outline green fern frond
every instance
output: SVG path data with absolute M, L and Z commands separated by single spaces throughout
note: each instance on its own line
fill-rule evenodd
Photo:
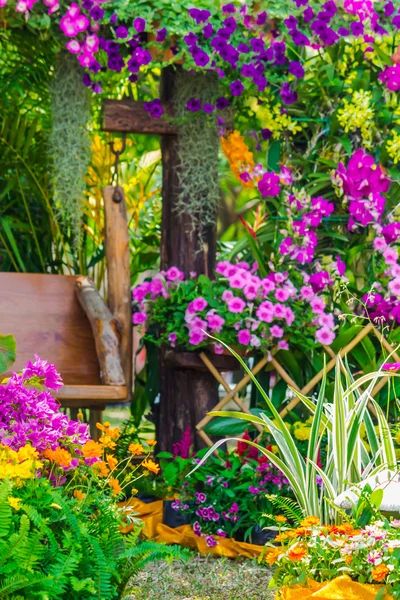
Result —
M 266 495 L 267 498 L 273 505 L 296 525 L 304 518 L 303 514 L 297 503 L 293 500 L 288 498 L 274 495 Z

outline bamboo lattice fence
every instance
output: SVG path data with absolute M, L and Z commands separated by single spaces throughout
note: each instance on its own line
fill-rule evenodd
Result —
M 367 336 L 375 336 L 383 347 L 396 361 L 400 363 L 400 356 L 383 335 L 374 325 L 370 324 L 361 329 L 359 333 L 344 347 L 336 355 L 331 347 L 323 345 L 323 349 L 330 358 L 329 362 L 301 389 L 278 360 L 274 356 L 278 350 L 272 351 L 272 358 L 264 357 L 253 366 L 251 373 L 255 376 L 269 365 L 273 368 L 280 377 L 285 381 L 287 385 L 305 395 L 309 395 L 323 378 L 324 372 L 329 373 L 335 366 L 339 355 L 343 359 Z M 231 401 L 235 402 L 240 411 L 248 414 L 252 414 L 238 394 L 250 383 L 251 377 L 247 374 L 231 389 L 224 377 L 214 366 L 206 354 L 202 352 L 200 356 L 204 364 L 227 393 L 212 410 L 220 411 Z M 204 430 L 214 417 L 207 414 L 196 426 L 198 434 L 208 446 L 212 446 L 213 442 Z M 294 397 L 289 403 L 280 410 L 280 414 L 283 418 L 296 407 L 300 401 L 298 397 Z M 382 377 L 372 391 L 373 397 L 388 383 L 388 377 Z M 255 424 L 257 429 L 261 434 L 263 430 L 261 425 Z M 375 412 L 371 404 L 370 409 Z

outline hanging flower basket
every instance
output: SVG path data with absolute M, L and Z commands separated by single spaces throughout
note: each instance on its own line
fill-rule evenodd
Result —
M 240 364 L 234 356 L 227 351 L 222 354 L 216 354 L 211 350 L 206 349 L 195 351 L 180 350 L 169 347 L 165 347 L 163 350 L 163 356 L 166 363 L 169 367 L 179 369 L 190 369 L 198 371 L 208 371 L 208 368 L 201 358 L 203 352 L 218 371 L 236 371 L 240 369 Z

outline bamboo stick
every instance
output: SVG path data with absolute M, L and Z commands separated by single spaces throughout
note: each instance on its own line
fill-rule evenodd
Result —
M 222 376 L 212 363 L 204 352 L 200 352 L 200 357 L 204 363 L 217 380 L 224 388 L 229 394 L 231 390 L 230 387 Z M 237 395 L 232 398 L 238 406 L 244 413 L 248 414 L 252 414 L 250 410 L 245 406 Z M 260 433 L 263 432 L 263 427 L 258 424 L 254 424 Z M 225 397 L 223 400 L 226 404 L 229 400 L 227 402 Z M 215 417 L 210 417 L 209 416 L 210 420 Z

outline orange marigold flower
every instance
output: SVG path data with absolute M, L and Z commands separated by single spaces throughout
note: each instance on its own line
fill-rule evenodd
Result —
M 113 455 L 108 455 L 106 456 L 107 462 L 111 470 L 114 470 L 116 467 L 118 463 L 118 459 Z
M 80 489 L 75 489 L 74 492 L 74 497 L 80 501 L 83 501 L 86 496 L 85 492 L 84 494 Z
M 150 446 L 155 446 L 157 443 L 157 441 L 155 440 L 147 440 L 147 445 Z
M 55 463 L 61 467 L 69 467 L 71 463 L 72 459 L 72 455 L 66 450 L 58 446 L 55 450 L 47 449 L 44 452 L 44 456 L 49 460 Z
M 111 478 L 107 483 L 112 489 L 114 495 L 117 496 L 122 490 L 118 480 L 114 478 Z
M 266 562 L 271 566 L 273 566 L 278 559 L 279 557 L 282 553 L 282 549 L 280 548 L 271 548 L 266 551 L 265 558 Z
M 307 527 L 299 527 L 294 530 L 295 537 L 305 537 L 311 535 L 311 530 L 306 528 Z
M 351 555 L 348 555 L 347 557 L 346 555 L 345 562 L 348 566 L 349 565 L 351 564 L 353 559 Z
M 100 461 L 95 463 L 94 462 L 93 469 L 98 472 L 96 473 L 101 477 L 107 477 L 109 473 L 109 469 L 107 465 L 104 461 Z
M 283 542 L 290 538 L 289 537 L 287 534 L 288 533 L 280 533 L 282 534 L 278 534 L 275 539 L 276 542 Z
M 144 447 L 139 443 L 133 443 L 129 445 L 128 450 L 132 455 L 137 456 L 135 455 L 140 455 L 144 453 Z
M 146 459 L 148 460 L 144 460 L 142 464 L 143 468 L 144 468 L 156 474 L 160 471 L 160 467 L 153 461 L 150 459 Z
M 388 566 L 386 564 L 382 563 L 372 569 L 372 578 L 374 581 L 383 582 L 386 578 L 390 570 Z
M 301 521 L 300 525 L 304 527 L 308 527 L 321 524 L 320 523 L 320 519 L 318 517 L 314 516 L 308 516 L 302 521 Z
M 280 523 L 284 523 L 287 522 L 287 518 L 286 517 L 282 515 L 279 515 L 275 517 L 276 522 Z
M 103 450 L 101 445 L 93 440 L 90 440 L 86 442 L 82 448 L 82 452 L 85 458 L 100 458 L 102 455 Z
M 303 559 L 307 556 L 307 549 L 303 546 L 302 545 L 298 545 L 293 547 L 288 551 L 287 556 L 289 560 L 295 562 L 299 561 Z

